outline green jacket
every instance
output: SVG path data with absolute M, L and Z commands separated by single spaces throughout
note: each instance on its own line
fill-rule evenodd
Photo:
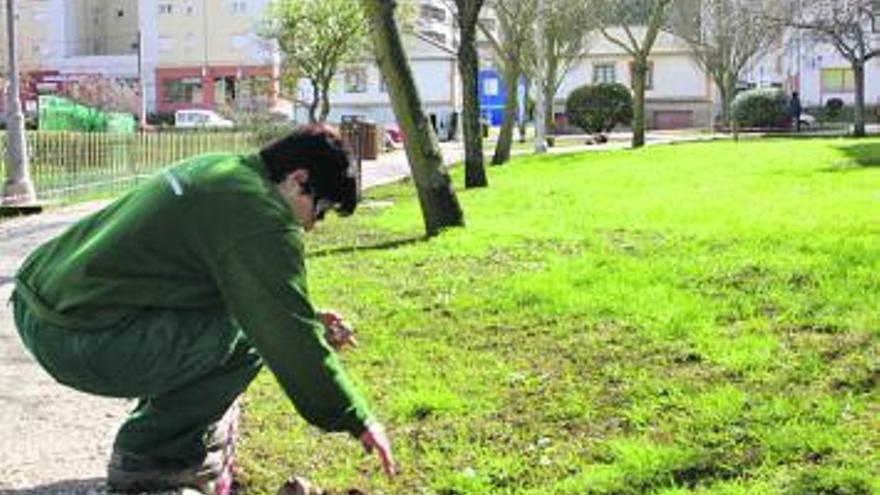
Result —
M 370 416 L 366 403 L 354 387 L 323 337 L 323 329 L 308 298 L 301 231 L 286 201 L 279 195 L 259 157 L 227 154 L 212 154 L 195 157 L 170 167 L 104 209 L 78 222 L 62 235 L 37 249 L 26 261 L 17 275 L 17 291 L 38 318 L 67 328 L 84 331 L 106 328 L 147 308 L 182 309 L 225 308 L 235 317 L 300 413 L 312 424 L 330 431 L 346 431 L 359 436 Z

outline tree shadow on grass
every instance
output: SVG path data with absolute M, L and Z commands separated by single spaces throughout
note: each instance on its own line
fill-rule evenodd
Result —
M 824 170 L 827 172 L 842 172 L 862 170 L 880 167 L 880 143 L 861 143 L 857 144 L 838 146 L 837 148 L 846 154 L 847 158 L 836 162 Z
M 107 490 L 105 479 L 101 478 L 92 478 L 90 479 L 82 479 L 58 481 L 53 483 L 25 488 L 18 488 L 12 489 L 0 486 L 0 495 L 54 495 L 58 494 L 73 495 L 96 495 L 109 493 Z
M 351 245 L 321 249 L 308 254 L 306 258 L 320 258 L 344 254 L 350 254 L 365 251 L 375 251 L 388 250 L 428 241 L 430 238 L 424 235 L 416 236 L 390 240 L 373 244 L 361 245 Z

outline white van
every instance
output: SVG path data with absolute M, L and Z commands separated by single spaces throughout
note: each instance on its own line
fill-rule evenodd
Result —
M 222 117 L 212 110 L 198 109 L 187 109 L 185 110 L 177 110 L 175 113 L 175 127 L 180 128 L 220 127 L 233 127 L 235 123 Z

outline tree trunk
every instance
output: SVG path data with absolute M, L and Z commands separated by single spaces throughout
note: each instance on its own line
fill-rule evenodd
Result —
M 552 136 L 556 134 L 555 121 L 555 104 L 556 82 L 558 71 L 558 60 L 552 56 L 548 56 L 547 59 L 546 77 L 543 88 L 544 92 L 545 117 L 545 128 L 547 136 Z
M 332 79 L 329 79 L 323 83 L 321 89 L 321 96 L 320 100 L 321 102 L 319 118 L 319 122 L 326 122 L 328 116 L 330 112 L 330 107 L 329 96 L 330 86 Z
M 732 106 L 732 102 L 735 92 L 735 76 L 728 74 L 720 81 L 716 81 L 719 91 L 722 105 L 721 112 L 722 125 L 729 129 L 733 128 L 732 124 L 734 116 Z
M 856 137 L 866 137 L 865 114 L 865 69 L 864 62 L 859 61 L 853 64 L 853 68 L 855 83 L 854 127 L 853 135 Z
M 645 142 L 645 89 L 648 66 L 647 62 L 644 58 L 640 57 L 633 62 L 633 84 L 634 102 L 632 147 L 637 148 L 644 146 Z
M 465 152 L 465 188 L 484 187 L 488 186 L 484 163 L 478 94 L 478 56 L 476 46 L 476 21 L 478 12 L 460 12 L 461 22 L 461 39 L 458 54 L 458 66 L 462 81 L 463 98 L 462 123 Z
M 503 120 L 492 161 L 492 165 L 500 165 L 509 161 L 518 104 L 518 89 L 517 87 L 519 72 L 513 64 L 508 62 L 505 66 L 503 77 L 506 95 L 504 110 Z
M 396 2 L 385 0 L 360 0 L 370 26 L 371 36 L 378 65 L 387 84 L 393 109 L 406 139 L 404 144 L 422 211 L 427 235 L 432 236 L 446 228 L 464 225 L 464 217 L 443 162 L 437 139 L 422 106 L 394 16 Z
M 318 81 L 311 81 L 312 87 L 312 100 L 309 106 L 308 110 L 310 123 L 314 123 L 318 121 L 317 116 L 317 110 L 320 103 L 320 93 Z

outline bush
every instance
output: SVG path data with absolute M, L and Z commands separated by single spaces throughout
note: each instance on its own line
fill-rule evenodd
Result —
M 629 124 L 633 117 L 633 103 L 632 96 L 628 88 L 618 83 L 603 83 L 594 85 L 586 85 L 576 89 L 570 93 L 566 101 L 566 113 L 570 122 L 591 134 L 610 132 L 617 124 Z
M 789 97 L 783 90 L 775 88 L 766 88 L 744 91 L 736 96 L 732 104 L 734 117 L 739 126 L 747 128 L 779 128 L 785 126 L 789 117 Z
M 837 118 L 844 106 L 843 100 L 839 98 L 830 98 L 826 103 L 827 114 L 830 119 Z
M 844 105 L 839 109 L 834 111 L 830 109 L 827 103 L 824 105 L 810 106 L 805 109 L 805 112 L 815 117 L 818 122 L 823 123 L 849 123 L 853 122 L 855 113 L 853 105 Z M 865 119 L 867 123 L 880 123 L 880 105 L 866 105 L 865 112 Z

